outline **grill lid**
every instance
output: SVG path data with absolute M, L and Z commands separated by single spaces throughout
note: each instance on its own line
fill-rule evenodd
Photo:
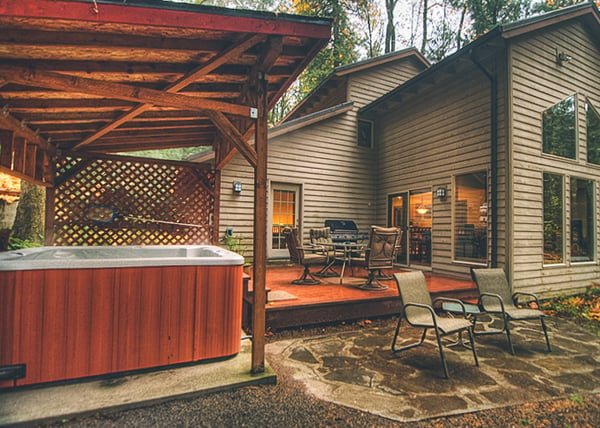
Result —
M 330 227 L 331 232 L 340 231 L 340 230 L 349 231 L 358 231 L 358 228 L 355 222 L 351 220 L 329 219 L 324 222 L 326 227 Z

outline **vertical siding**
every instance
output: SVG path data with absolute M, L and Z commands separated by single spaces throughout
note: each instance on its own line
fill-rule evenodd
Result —
M 361 230 L 366 231 L 376 218 L 375 206 L 376 198 L 375 150 L 357 146 L 356 132 L 357 110 L 399 85 L 419 72 L 423 68 L 410 58 L 347 75 L 348 99 L 338 102 L 355 101 L 354 110 L 269 140 L 268 181 L 302 185 L 301 227 L 306 241 L 310 227 L 323 227 L 325 218 L 345 218 L 355 220 Z M 220 236 L 224 235 L 227 227 L 233 227 L 235 235 L 241 237 L 245 247 L 244 257 L 252 257 L 253 227 L 253 171 L 243 158 L 237 155 L 222 172 L 220 227 Z M 238 196 L 231 191 L 232 181 L 243 181 L 244 191 Z M 337 90 L 335 94 L 346 93 Z
M 510 49 L 512 72 L 511 76 L 512 120 L 513 209 L 510 214 L 514 229 L 512 236 L 514 251 L 512 258 L 514 288 L 543 293 L 549 293 L 577 291 L 597 279 L 600 272 L 597 263 L 572 264 L 568 261 L 570 229 L 567 216 L 565 235 L 567 242 L 566 264 L 561 266 L 543 267 L 543 172 L 562 174 L 568 177 L 578 177 L 596 180 L 596 213 L 599 205 L 598 190 L 600 179 L 600 166 L 587 164 L 585 137 L 585 112 L 582 104 L 586 96 L 599 109 L 600 102 L 600 56 L 598 45 L 580 23 L 572 21 L 549 31 L 540 32 L 526 39 L 517 39 L 512 42 Z M 542 154 L 542 112 L 567 97 L 577 93 L 578 101 L 578 156 L 575 161 Z M 561 66 L 555 62 L 556 51 L 568 53 L 574 60 Z M 596 221 L 596 261 L 599 241 L 598 215 Z M 569 216 L 569 206 L 565 200 L 566 211 Z

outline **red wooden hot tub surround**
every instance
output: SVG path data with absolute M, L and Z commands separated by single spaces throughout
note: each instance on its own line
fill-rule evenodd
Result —
M 72 379 L 231 356 L 239 353 L 240 345 L 242 301 L 242 265 L 222 266 L 178 266 L 0 271 L 0 366 L 26 363 L 26 377 L 17 381 L 17 385 L 23 385 Z M 0 382 L 0 387 L 13 387 L 12 381 Z

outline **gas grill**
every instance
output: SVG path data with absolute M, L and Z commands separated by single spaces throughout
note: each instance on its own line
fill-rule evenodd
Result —
M 325 220 L 325 226 L 330 228 L 332 242 L 355 242 L 369 239 L 368 233 L 360 233 L 355 222 L 351 220 L 329 219 L 331 220 Z

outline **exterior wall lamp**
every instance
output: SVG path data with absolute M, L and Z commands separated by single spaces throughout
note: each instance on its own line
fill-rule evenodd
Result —
M 563 65 L 563 63 L 566 63 L 571 61 L 572 59 L 572 57 L 565 52 L 561 52 L 559 53 L 557 49 L 556 54 L 556 63 L 559 65 Z
M 233 182 L 233 192 L 237 193 L 241 193 L 242 189 L 242 183 L 238 181 L 234 181 L 236 182 Z
M 444 187 L 438 187 L 435 194 L 437 198 L 441 201 L 445 201 L 447 194 L 446 188 Z

